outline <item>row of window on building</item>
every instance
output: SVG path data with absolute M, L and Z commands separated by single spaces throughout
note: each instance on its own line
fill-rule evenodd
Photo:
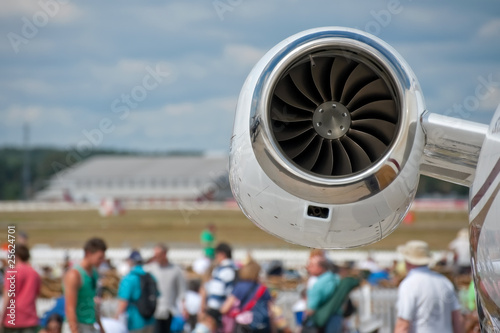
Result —
M 100 179 L 96 179 L 76 180 L 68 182 L 64 182 L 66 187 L 71 184 L 69 187 L 84 188 L 154 188 L 173 188 L 177 187 L 181 188 L 186 187 L 202 187 L 215 182 L 205 179 L 182 178 L 174 179 L 121 179 Z

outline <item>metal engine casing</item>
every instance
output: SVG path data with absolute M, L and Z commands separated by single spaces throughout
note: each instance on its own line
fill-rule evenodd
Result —
M 350 248 L 375 243 L 388 235 L 402 222 L 416 194 L 425 138 L 420 119 L 426 109 L 419 83 L 409 66 L 399 54 L 386 43 L 376 37 L 359 30 L 335 27 L 326 27 L 304 31 L 286 39 L 270 50 L 254 67 L 245 82 L 238 100 L 230 151 L 230 182 L 233 193 L 244 214 L 263 230 L 289 242 L 315 248 Z M 369 167 L 359 172 L 342 176 L 322 176 L 302 169 L 289 160 L 279 147 L 271 131 L 270 99 L 277 82 L 296 61 L 313 52 L 329 51 L 353 55 L 361 60 L 365 59 L 385 74 L 392 83 L 397 100 L 399 115 L 397 131 L 387 151 Z

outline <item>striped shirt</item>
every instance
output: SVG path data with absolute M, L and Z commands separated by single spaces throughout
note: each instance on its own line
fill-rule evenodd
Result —
M 218 266 L 213 269 L 212 274 L 212 279 L 208 282 L 206 286 L 207 298 L 207 307 L 209 308 L 219 310 L 225 300 L 231 293 L 235 283 L 236 276 L 236 272 L 237 268 L 231 259 L 224 259 Z

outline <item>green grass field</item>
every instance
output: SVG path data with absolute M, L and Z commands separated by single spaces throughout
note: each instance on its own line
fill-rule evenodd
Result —
M 80 247 L 87 238 L 94 236 L 103 237 L 111 247 L 149 247 L 160 241 L 168 244 L 172 247 L 199 246 L 199 233 L 209 223 L 214 223 L 217 227 L 217 240 L 229 242 L 235 246 L 262 248 L 299 248 L 297 246 L 278 239 L 259 229 L 238 210 L 129 210 L 123 216 L 109 217 L 101 217 L 96 210 L 81 211 L 0 212 L 0 238 L 7 240 L 7 225 L 16 225 L 18 232 L 22 230 L 28 233 L 30 245 L 47 244 L 54 247 Z M 433 250 L 446 249 L 450 241 L 454 239 L 459 229 L 468 226 L 467 212 L 432 213 L 421 212 L 415 214 L 415 222 L 411 225 L 401 225 L 394 233 L 377 243 L 361 249 L 375 249 L 394 250 L 396 246 L 412 239 L 421 239 L 427 241 Z

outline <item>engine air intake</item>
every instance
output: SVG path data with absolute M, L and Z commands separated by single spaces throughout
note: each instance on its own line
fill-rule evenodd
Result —
M 331 177 L 344 177 L 366 170 L 384 156 L 396 136 L 400 121 L 399 102 L 391 80 L 378 65 L 366 57 L 345 51 L 323 51 L 309 54 L 294 62 L 279 78 L 271 95 L 270 116 L 271 131 L 276 144 L 290 161 L 303 170 L 317 175 Z

